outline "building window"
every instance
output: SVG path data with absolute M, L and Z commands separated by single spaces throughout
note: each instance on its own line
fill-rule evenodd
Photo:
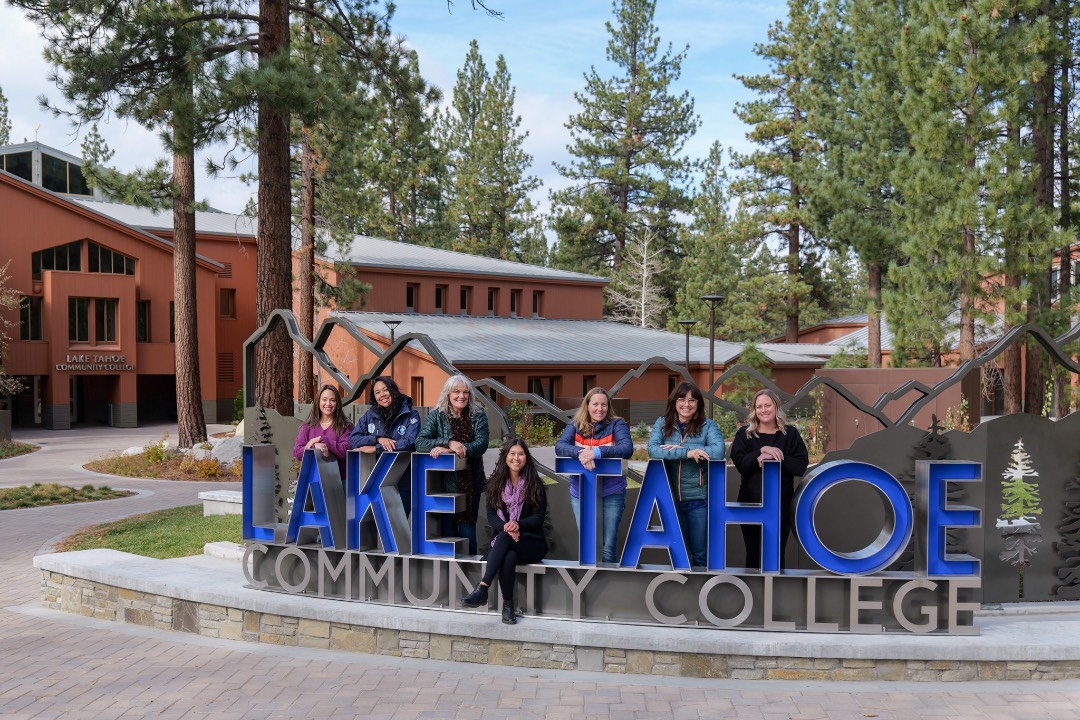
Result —
M 516 289 L 510 291 L 510 311 L 511 317 L 518 317 L 521 313 L 522 290 Z
M 544 295 L 543 291 L 533 291 L 532 296 L 532 314 L 534 318 L 538 318 L 542 316 L 543 295 Z
M 1054 268 L 1051 270 L 1050 289 L 1051 299 L 1057 299 L 1060 294 L 1060 268 Z
M 25 296 L 20 299 L 19 307 L 20 311 L 20 340 L 31 341 L 42 341 L 42 297 Z
M 497 314 L 498 302 L 498 288 L 488 288 L 488 316 L 494 316 Z
M 118 299 L 97 298 L 95 302 L 95 341 L 101 343 L 115 343 L 117 339 L 117 315 Z
M 92 242 L 88 242 L 88 271 L 92 273 L 105 273 L 127 275 L 133 276 L 135 272 L 135 260 Z
M 223 318 L 229 318 L 234 319 L 237 317 L 236 312 L 236 289 L 222 288 L 220 291 L 220 316 Z
M 446 311 L 446 302 L 449 292 L 448 286 L 444 285 L 437 285 L 435 288 L 435 312 L 438 314 L 444 314 Z
M 32 171 L 32 154 L 29 150 L 25 152 L 12 153 L 3 157 L 4 164 L 3 166 L 6 171 L 29 182 L 33 182 Z
M 41 280 L 43 270 L 81 271 L 81 240 L 35 252 L 31 254 L 32 280 Z
M 411 377 L 411 396 L 415 406 L 424 406 L 424 377 Z
M 471 306 L 472 286 L 462 286 L 460 290 L 460 314 L 465 315 L 469 315 L 471 312 Z
M 69 342 L 89 342 L 89 299 L 84 297 L 69 297 L 68 306 Z
M 151 342 L 150 319 L 150 301 L 144 300 L 136 302 L 136 342 Z
M 583 397 L 588 394 L 588 391 L 594 387 L 596 387 L 596 379 L 597 379 L 595 375 L 584 375 L 583 377 L 582 390 L 581 395 Z
M 668 392 L 669 396 L 675 389 L 681 380 L 681 376 L 674 374 L 668 374 Z
M 169 306 L 169 342 L 175 343 L 175 301 L 170 301 Z
M 419 292 L 419 285 L 410 283 L 406 287 L 406 311 L 414 313 L 418 312 Z
M 498 394 L 495 388 L 489 387 L 487 390 L 488 394 L 492 401 L 498 401 Z M 491 379 L 496 382 L 500 384 L 505 386 L 506 382 L 506 376 L 492 376 Z
M 556 377 L 528 377 L 528 391 L 549 401 L 554 402 Z
M 59 193 L 67 193 L 68 189 L 67 170 L 67 163 L 61 159 L 42 153 L 41 157 L 42 169 L 42 186 L 51 191 Z

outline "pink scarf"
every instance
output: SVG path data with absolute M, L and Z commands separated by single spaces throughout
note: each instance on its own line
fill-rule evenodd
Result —
M 498 516 L 505 522 L 512 521 L 520 521 L 520 517 L 524 506 L 525 498 L 525 482 L 524 478 L 519 478 L 516 486 L 511 482 L 506 482 L 502 490 L 502 499 L 506 507 L 506 513 L 501 509 L 497 510 Z M 491 544 L 494 545 L 494 537 Z

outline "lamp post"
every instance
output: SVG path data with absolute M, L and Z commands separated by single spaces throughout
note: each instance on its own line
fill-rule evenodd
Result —
M 701 296 L 701 300 L 705 302 L 709 305 L 710 313 L 710 343 L 709 366 L 709 389 L 710 393 L 709 408 L 709 418 L 713 419 L 713 401 L 711 395 L 714 381 L 715 333 L 715 310 L 718 305 L 724 302 L 726 296 L 715 294 Z
M 677 321 L 684 327 L 686 336 L 685 363 L 688 373 L 689 371 L 690 351 L 689 338 L 690 330 L 692 326 L 698 323 L 698 320 L 685 319 Z
M 390 334 L 390 345 L 393 345 L 395 338 L 395 329 L 404 321 L 393 319 L 395 320 L 386 320 L 382 322 L 389 328 Z M 395 379 L 394 374 L 395 360 L 391 359 L 391 379 Z

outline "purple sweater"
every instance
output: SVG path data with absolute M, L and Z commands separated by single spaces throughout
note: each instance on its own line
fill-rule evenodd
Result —
M 345 480 L 346 468 L 346 454 L 349 450 L 348 441 L 352 428 L 352 424 L 347 424 L 339 437 L 332 425 L 325 430 L 318 425 L 314 426 L 304 423 L 299 431 L 294 448 L 294 457 L 298 460 L 302 459 L 307 444 L 313 437 L 320 437 L 327 445 L 330 455 L 337 458 L 342 482 Z

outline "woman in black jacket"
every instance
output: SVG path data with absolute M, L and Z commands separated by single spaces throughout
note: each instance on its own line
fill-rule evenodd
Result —
M 739 428 L 732 443 L 731 460 L 742 477 L 737 502 L 760 503 L 762 498 L 762 467 L 764 462 L 773 460 L 781 462 L 780 551 L 780 569 L 785 568 L 785 551 L 790 529 L 791 505 L 794 493 L 794 479 L 805 474 L 809 463 L 808 450 L 796 427 L 787 423 L 777 395 L 767 388 L 757 391 L 752 401 L 747 425 Z M 746 568 L 761 568 L 761 526 L 741 525 L 746 550 Z
M 502 446 L 495 469 L 487 484 L 488 520 L 493 531 L 493 538 L 484 575 L 480 583 L 462 602 L 466 607 L 477 607 L 488 604 L 488 587 L 497 574 L 503 599 L 502 622 L 509 624 L 517 623 L 513 601 L 517 565 L 537 562 L 543 559 L 548 549 L 543 527 L 547 508 L 546 490 L 525 441 L 511 438 Z

